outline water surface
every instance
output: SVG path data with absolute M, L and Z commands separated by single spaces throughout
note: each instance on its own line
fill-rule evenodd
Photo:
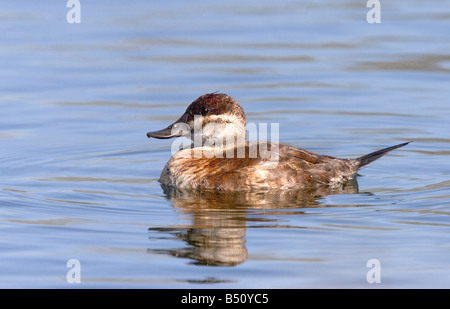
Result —
M 28 4 L 2 3 L 0 51 L 0 227 L 0 286 L 6 288 L 38 287 L 51 288 L 95 287 L 134 288 L 441 288 L 450 288 L 450 218 L 450 104 L 450 61 L 450 1 L 399 1 L 382 4 L 381 25 L 366 22 L 367 7 L 360 1 L 267 1 L 187 2 L 123 1 L 82 1 L 81 24 L 67 24 L 65 2 L 44 1 Z M 339 157 L 354 157 L 405 141 L 414 142 L 361 170 L 355 182 L 339 192 L 304 192 L 297 194 L 190 194 L 162 189 L 157 178 L 170 156 L 170 140 L 147 140 L 145 132 L 163 128 L 181 115 L 188 104 L 203 93 L 218 91 L 227 93 L 241 103 L 251 123 L 280 123 L 280 142 Z M 78 259 L 81 266 L 81 284 L 69 284 L 66 279 L 69 259 Z M 381 283 L 368 284 L 366 277 L 369 259 L 379 259 Z

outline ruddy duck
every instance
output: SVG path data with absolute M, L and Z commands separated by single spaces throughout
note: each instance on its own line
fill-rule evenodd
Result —
M 408 142 L 376 151 L 355 159 L 342 159 L 329 156 L 316 154 L 305 150 L 282 144 L 267 142 L 263 144 L 256 142 L 247 142 L 246 119 L 243 109 L 232 97 L 221 93 L 212 93 L 200 96 L 188 106 L 184 114 L 173 124 L 162 130 L 147 133 L 147 137 L 162 139 L 185 136 L 191 138 L 194 143 L 194 147 L 178 150 L 166 164 L 160 176 L 160 182 L 164 185 L 181 189 L 207 189 L 233 191 L 267 190 L 271 189 L 282 190 L 313 188 L 324 186 L 334 186 L 351 179 L 360 168 L 378 159 L 390 151 L 409 144 Z

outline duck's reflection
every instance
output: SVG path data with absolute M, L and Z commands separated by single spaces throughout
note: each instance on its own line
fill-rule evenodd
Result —
M 338 188 L 323 188 L 312 190 L 307 190 L 284 192 L 244 192 L 186 191 L 162 186 L 165 194 L 174 204 L 175 208 L 186 215 L 191 223 L 187 226 L 166 228 L 150 228 L 148 230 L 174 234 L 186 243 L 187 247 L 171 249 L 147 249 L 152 253 L 161 253 L 183 258 L 188 258 L 193 260 L 195 264 L 215 266 L 234 266 L 244 262 L 248 255 L 246 247 L 246 229 L 248 225 L 254 226 L 258 222 L 267 222 L 261 227 L 274 226 L 275 219 L 269 217 L 270 215 L 279 214 L 278 210 L 285 214 L 287 209 L 294 210 L 295 215 L 304 213 L 300 208 L 317 207 L 321 206 L 319 199 L 330 194 L 351 194 L 359 192 L 356 178 Z M 268 213 L 263 213 L 264 209 Z

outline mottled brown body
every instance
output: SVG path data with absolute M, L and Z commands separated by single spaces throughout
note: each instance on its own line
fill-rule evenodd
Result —
M 340 159 L 316 154 L 290 146 L 279 144 L 278 161 L 271 162 L 270 158 L 262 158 L 258 153 L 258 157 L 254 158 L 249 157 L 249 147 L 247 142 L 245 158 L 225 158 L 208 158 L 203 155 L 201 158 L 195 158 L 193 149 L 183 150 L 173 156 L 163 169 L 160 180 L 163 184 L 180 188 L 207 189 L 239 191 L 243 190 L 294 189 L 309 188 L 340 183 L 347 180 L 357 171 L 358 163 L 356 159 Z M 269 142 L 269 151 L 271 145 Z

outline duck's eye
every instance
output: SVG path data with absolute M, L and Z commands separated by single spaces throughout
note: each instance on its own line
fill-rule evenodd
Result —
M 203 107 L 201 110 L 201 114 L 204 115 L 208 113 L 209 112 L 208 108 Z

